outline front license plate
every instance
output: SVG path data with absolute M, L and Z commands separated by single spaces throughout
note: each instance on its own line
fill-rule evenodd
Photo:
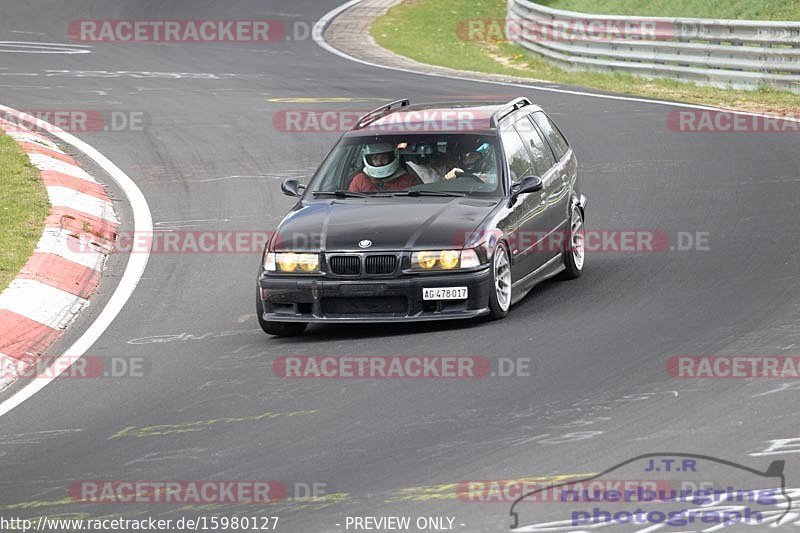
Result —
M 440 287 L 438 288 L 423 288 L 423 300 L 459 300 L 468 298 L 468 287 Z

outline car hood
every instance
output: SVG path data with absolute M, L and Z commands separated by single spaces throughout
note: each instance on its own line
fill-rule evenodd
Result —
M 372 198 L 323 201 L 301 204 L 283 220 L 278 229 L 273 246 L 273 250 L 316 251 L 358 251 L 360 242 L 368 240 L 373 244 L 364 250 L 375 251 L 384 251 L 461 248 L 466 238 L 491 212 L 498 203 L 497 199 L 451 198 Z

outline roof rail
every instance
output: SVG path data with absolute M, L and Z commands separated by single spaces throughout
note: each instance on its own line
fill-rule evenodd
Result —
M 400 99 L 402 100 L 397 100 L 383 106 L 377 108 L 369 112 L 360 118 L 353 129 L 360 129 L 365 127 L 380 118 L 389 114 L 395 106 L 404 107 L 411 105 L 409 99 Z
M 532 101 L 526 97 L 519 97 L 512 100 L 502 106 L 492 115 L 491 122 L 493 127 L 496 127 L 502 119 L 516 111 L 526 106 L 533 105 Z

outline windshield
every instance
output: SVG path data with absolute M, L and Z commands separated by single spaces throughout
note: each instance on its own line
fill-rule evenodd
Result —
M 492 135 L 454 134 L 409 134 L 403 135 L 382 135 L 346 138 L 341 141 L 325 161 L 307 189 L 315 196 L 335 195 L 341 197 L 384 196 L 388 195 L 431 196 L 499 196 L 502 192 L 499 176 L 496 152 L 496 137 Z

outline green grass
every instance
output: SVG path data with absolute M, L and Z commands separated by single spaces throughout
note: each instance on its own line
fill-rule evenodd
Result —
M 6 135 L 0 133 L 0 291 L 4 290 L 10 281 L 14 279 L 21 268 L 33 252 L 44 227 L 44 221 L 49 211 L 49 203 L 45 187 L 40 178 L 38 169 L 31 165 L 27 157 L 16 142 Z
M 800 0 L 539 0 L 541 4 L 554 8 L 589 13 L 629 15 L 708 18 L 800 21 Z
M 627 74 L 584 71 L 569 71 L 558 67 L 528 52 L 520 46 L 506 42 L 467 41 L 458 37 L 457 29 L 460 21 L 474 19 L 505 19 L 506 0 L 410 0 L 396 6 L 372 25 L 371 33 L 380 45 L 390 50 L 421 62 L 465 70 L 519 76 L 569 85 L 588 87 L 605 91 L 756 111 L 782 113 L 797 113 L 800 109 L 800 95 L 766 87 L 751 91 L 738 91 L 720 88 L 698 86 L 671 80 L 648 80 Z M 788 0 L 782 4 L 775 0 L 747 0 L 756 5 L 774 5 L 777 10 L 791 6 L 796 10 L 800 9 L 800 0 Z M 701 9 L 706 0 L 652 0 L 653 6 L 669 3 L 679 5 L 697 3 L 696 9 Z M 604 6 L 608 4 L 646 4 L 648 0 L 597 0 L 590 3 L 594 6 Z M 550 0 L 552 5 L 570 2 L 589 5 L 590 0 Z M 746 1 L 733 1 L 734 6 L 744 6 Z M 723 4 L 715 0 L 711 0 L 710 5 Z

